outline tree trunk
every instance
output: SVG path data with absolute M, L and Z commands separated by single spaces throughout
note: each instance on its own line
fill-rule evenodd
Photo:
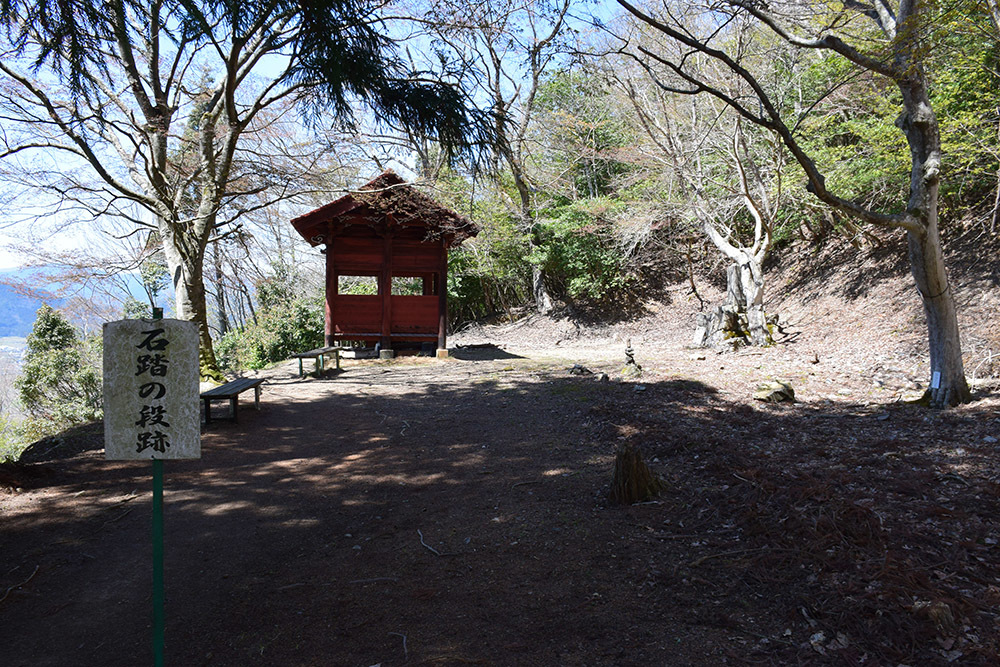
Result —
M 972 396 L 965 376 L 954 295 L 945 269 L 936 220 L 929 224 L 926 232 L 922 234 L 911 232 L 908 237 L 911 272 L 921 294 L 928 328 L 931 373 L 930 384 L 924 398 L 930 406 L 941 408 L 968 402 Z
M 181 320 L 197 322 L 199 330 L 200 375 L 202 379 L 220 381 L 224 379 L 218 365 L 208 325 L 206 297 L 202 270 L 204 255 L 204 245 L 192 242 L 190 238 L 176 234 L 167 224 L 161 224 L 161 234 L 164 246 L 164 252 L 175 295 L 175 317 Z
M 610 494 L 610 499 L 619 504 L 633 504 L 650 500 L 656 497 L 666 489 L 666 484 L 649 469 L 643 458 L 640 450 L 631 443 L 627 443 L 617 449 L 614 467 L 613 476 Z
M 696 332 L 692 344 L 697 347 L 727 347 L 733 349 L 746 345 L 762 347 L 774 344 L 763 305 L 763 287 L 762 270 L 758 262 L 744 255 L 742 263 L 736 262 L 727 267 L 727 295 L 723 304 L 712 311 L 698 314 Z
M 924 397 L 931 407 L 941 408 L 969 402 L 971 395 L 965 376 L 954 294 L 946 272 L 938 224 L 939 175 L 941 158 L 939 128 L 927 94 L 926 79 L 917 66 L 907 78 L 898 82 L 903 98 L 905 113 L 898 121 L 910 147 L 912 161 L 910 195 L 908 210 L 917 224 L 907 226 L 911 272 L 922 298 L 927 321 L 931 370 L 930 385 Z
M 524 228 L 530 231 L 529 241 L 532 249 L 541 248 L 542 244 L 539 232 L 539 228 L 533 217 L 528 187 L 518 170 L 512 170 L 515 174 L 515 183 L 518 190 L 521 202 L 520 214 Z M 532 292 L 535 299 L 536 311 L 541 314 L 548 315 L 553 309 L 553 303 L 546 286 L 544 270 L 541 266 L 532 264 Z
M 989 230 L 991 235 L 996 234 L 1000 226 L 1000 168 L 997 169 L 997 182 L 994 205 Z
M 772 345 L 774 342 L 767 325 L 763 302 L 764 286 L 762 275 L 762 268 L 753 258 L 749 258 L 745 263 L 739 265 L 739 280 L 743 295 L 750 345 L 758 347 Z
M 553 309 L 553 303 L 545 285 L 544 273 L 541 267 L 537 266 L 532 266 L 532 284 L 536 307 L 537 312 L 541 314 L 549 314 Z
M 215 273 L 215 301 L 219 323 L 219 336 L 225 336 L 230 328 L 229 320 L 225 297 L 224 276 L 222 265 L 222 259 L 217 242 L 213 247 L 212 253 L 213 257 L 213 266 Z

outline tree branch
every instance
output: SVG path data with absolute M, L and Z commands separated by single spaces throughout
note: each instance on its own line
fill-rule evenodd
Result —
M 827 190 L 824 177 L 784 122 L 782 116 L 763 87 L 750 72 L 727 53 L 711 47 L 686 33 L 681 32 L 641 11 L 624 0 L 615 0 L 640 21 L 696 52 L 703 54 L 721 63 L 746 84 L 758 99 L 767 122 L 761 123 L 751 114 L 747 114 L 741 105 L 733 103 L 730 96 L 706 84 L 695 76 L 685 72 L 685 79 L 698 86 L 698 92 L 704 92 L 722 101 L 752 122 L 775 131 L 803 169 L 809 182 L 807 189 L 823 202 L 853 215 L 864 221 L 881 226 L 906 229 L 918 233 L 922 227 L 919 221 L 909 213 L 897 215 L 877 213 L 856 203 L 839 197 Z M 671 61 L 666 61 L 674 71 L 680 70 L 681 66 Z M 659 62 L 666 60 L 651 54 Z M 648 49 L 641 49 L 644 54 L 648 54 Z M 736 4 L 743 0 L 730 0 Z

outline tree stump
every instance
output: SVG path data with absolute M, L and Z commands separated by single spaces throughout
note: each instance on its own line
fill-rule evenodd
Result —
M 653 499 L 666 489 L 666 484 L 649 469 L 642 457 L 641 451 L 631 443 L 626 443 L 617 449 L 610 495 L 610 499 L 619 504 L 632 504 Z

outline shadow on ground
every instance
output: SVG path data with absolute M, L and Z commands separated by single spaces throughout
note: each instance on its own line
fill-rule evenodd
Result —
M 877 584 L 888 591 L 952 600 L 953 614 L 972 628 L 983 622 L 962 586 L 998 563 L 996 553 L 977 547 L 998 519 L 998 495 L 983 501 L 987 480 L 928 451 L 975 428 L 980 415 L 950 412 L 929 425 L 906 408 L 734 405 L 706 383 L 682 378 L 632 384 L 600 381 L 512 355 L 441 365 L 374 364 L 349 368 L 334 379 L 271 383 L 259 411 L 241 411 L 241 423 L 216 422 L 204 434 L 202 460 L 166 463 L 167 663 L 182 665 L 298 664 L 303 665 L 576 665 L 723 664 L 740 657 L 779 664 L 817 658 L 810 641 L 821 628 L 850 635 L 849 646 L 820 647 L 841 662 L 860 650 L 878 663 L 903 654 L 937 657 L 935 623 L 851 587 Z M 44 494 L 7 512 L 2 528 L 0 640 L 11 665 L 135 665 L 149 659 L 149 468 L 144 463 L 104 462 L 98 450 L 50 463 Z M 606 500 L 615 446 L 630 439 L 640 446 L 671 488 L 658 503 L 628 508 L 610 507 Z M 898 525 L 891 509 L 901 497 L 920 520 L 933 516 L 943 494 L 962 507 L 963 521 L 950 520 L 950 548 L 930 529 Z M 900 572 L 934 562 L 942 575 L 906 584 Z M 992 454 L 967 443 L 963 466 Z M 905 536 L 907 561 L 885 561 Z M 860 466 L 873 470 L 871 479 L 853 471 Z

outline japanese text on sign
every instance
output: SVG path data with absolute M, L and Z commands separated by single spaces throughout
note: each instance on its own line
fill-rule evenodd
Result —
M 176 320 L 125 320 L 106 324 L 104 328 L 105 357 L 104 362 L 106 459 L 195 458 L 200 457 L 200 418 L 198 402 L 198 353 L 197 324 Z

